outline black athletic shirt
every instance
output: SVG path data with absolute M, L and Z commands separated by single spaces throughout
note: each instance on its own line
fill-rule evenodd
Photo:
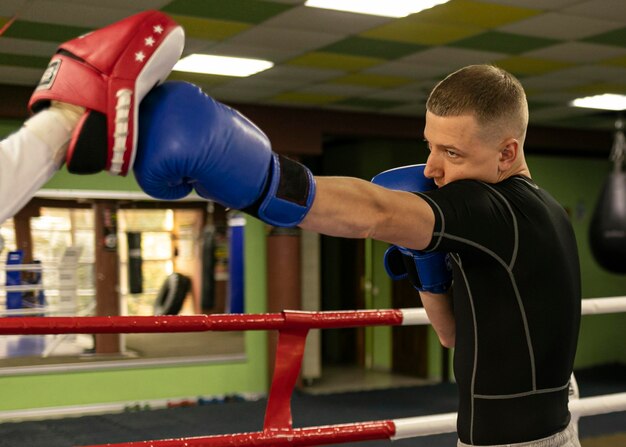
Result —
M 454 368 L 459 391 L 458 436 L 465 444 L 486 445 L 527 442 L 549 436 L 566 428 L 570 419 L 568 408 L 568 384 L 572 371 L 579 329 L 581 305 L 580 270 L 575 236 L 566 212 L 550 195 L 524 176 L 515 176 L 494 185 L 472 180 L 461 180 L 421 195 L 431 206 L 435 215 L 435 227 L 432 240 L 427 250 L 438 250 L 451 253 L 453 272 L 453 304 L 456 323 L 456 344 Z

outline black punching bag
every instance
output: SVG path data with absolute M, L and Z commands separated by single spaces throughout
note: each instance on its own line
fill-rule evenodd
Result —
M 143 292 L 142 267 L 141 242 L 141 233 L 137 232 L 127 232 L 128 248 L 128 269 L 129 291 L 132 294 L 138 294 Z
M 596 261 L 605 269 L 614 273 L 626 273 L 626 174 L 622 170 L 622 165 L 626 148 L 621 122 L 618 121 L 611 158 L 614 163 L 614 168 L 606 180 L 596 205 L 590 226 L 589 235 L 591 250 Z

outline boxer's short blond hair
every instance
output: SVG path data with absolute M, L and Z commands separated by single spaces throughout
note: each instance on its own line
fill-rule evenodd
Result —
M 429 112 L 442 117 L 467 115 L 472 114 L 485 132 L 485 137 L 504 138 L 513 137 L 519 140 L 522 145 L 525 138 L 528 121 L 528 106 L 525 92 L 519 80 L 507 71 L 492 65 L 470 65 L 454 72 L 438 83 L 433 89 L 428 98 L 426 107 Z

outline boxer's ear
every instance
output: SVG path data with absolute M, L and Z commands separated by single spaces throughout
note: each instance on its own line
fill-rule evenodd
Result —
M 499 170 L 502 172 L 506 171 L 511 168 L 511 167 L 518 157 L 520 149 L 518 140 L 513 138 L 509 138 L 503 143 L 499 152 Z

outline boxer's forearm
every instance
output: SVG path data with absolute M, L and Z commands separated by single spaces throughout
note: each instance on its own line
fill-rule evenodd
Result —
M 434 224 L 433 212 L 423 199 L 411 193 L 390 190 L 360 179 L 347 177 L 316 177 L 316 193 L 312 208 L 300 225 L 304 229 L 332 236 L 352 238 L 371 238 L 414 249 L 424 249 L 431 240 Z
M 447 348 L 453 348 L 455 345 L 455 319 L 452 307 L 451 296 L 450 290 L 445 294 L 435 294 L 427 292 L 420 292 L 421 300 L 433 328 L 437 334 L 442 345 Z

